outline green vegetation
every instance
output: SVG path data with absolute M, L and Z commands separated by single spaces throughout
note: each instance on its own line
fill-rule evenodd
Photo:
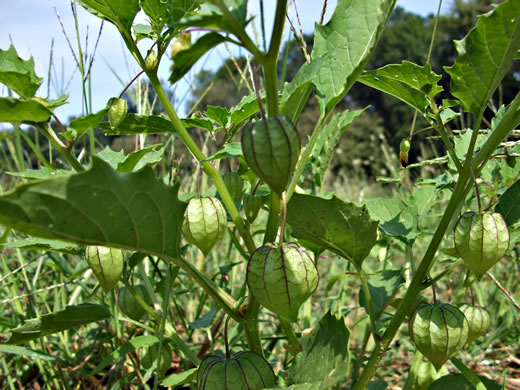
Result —
M 20 58 L 14 47 L 0 48 L 0 80 L 13 94 L 0 98 L 0 121 L 12 126 L 1 138 L 2 190 L 0 197 L 1 252 L 0 377 L 5 388 L 88 388 L 295 389 L 435 389 L 440 388 L 511 389 L 518 388 L 519 293 L 520 164 L 518 68 L 520 48 L 520 0 L 507 0 L 492 8 L 484 1 L 456 1 L 451 15 L 423 18 L 395 8 L 395 0 L 339 0 L 330 21 L 317 25 L 313 37 L 294 34 L 294 40 L 282 46 L 288 1 L 277 0 L 272 34 L 265 34 L 263 14 L 251 22 L 245 0 L 164 2 L 160 0 L 79 0 L 84 9 L 114 25 L 141 71 L 123 91 L 116 91 L 104 109 L 64 123 L 53 111 L 68 98 L 52 100 L 36 96 L 43 79 L 35 74 L 33 61 Z M 239 45 L 249 55 L 228 60 L 216 73 L 203 72 L 196 77 L 189 115 L 180 119 L 156 70 L 171 52 L 170 84 L 182 79 L 205 53 L 220 44 Z M 85 106 L 90 108 L 86 64 L 81 65 Z M 249 33 L 249 23 L 259 23 L 261 45 Z M 150 25 L 134 25 L 137 13 L 145 12 Z

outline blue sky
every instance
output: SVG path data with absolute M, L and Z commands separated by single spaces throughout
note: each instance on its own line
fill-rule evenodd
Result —
M 0 49 L 6 50 L 12 42 L 22 58 L 34 57 L 37 75 L 44 78 L 44 83 L 37 93 L 42 96 L 58 97 L 62 92 L 70 94 L 69 104 L 60 108 L 56 112 L 60 119 L 67 122 L 70 115 L 80 115 L 84 112 L 81 101 L 81 79 L 63 30 L 67 35 L 75 53 L 78 47 L 70 1 L 66 0 L 19 0 L 15 2 L 4 1 L 0 8 L 0 25 L 2 29 L 0 36 Z M 105 23 L 100 37 L 92 70 L 93 112 L 103 108 L 110 97 L 119 95 L 123 87 L 118 77 L 126 83 L 134 77 L 138 69 L 133 59 L 127 53 L 114 26 Z M 216 69 L 228 55 L 225 47 L 213 51 L 199 62 L 187 77 L 176 85 L 175 99 L 181 108 L 188 94 L 192 78 L 201 68 Z M 88 46 L 88 53 L 91 54 L 99 32 L 100 21 L 79 7 L 78 12 L 78 23 L 80 27 L 80 38 L 83 47 Z M 322 0 L 297 0 L 296 2 L 304 31 L 310 32 L 320 16 Z M 398 0 L 397 4 L 409 11 L 422 15 L 426 15 L 437 12 L 438 0 Z M 167 80 L 171 60 L 165 59 L 161 62 L 160 77 Z M 275 0 L 264 0 L 265 11 L 274 9 Z M 329 16 L 335 6 L 337 0 L 329 0 L 328 11 Z M 448 10 L 453 0 L 443 0 L 443 11 Z M 48 76 L 52 41 L 52 64 L 50 83 Z M 259 2 L 250 0 L 250 12 L 252 13 Z M 0 85 L 0 95 L 6 95 L 6 89 Z M 137 15 L 141 23 L 146 23 L 145 16 Z M 241 52 L 236 48 L 231 48 L 236 56 Z M 308 4 L 319 4 L 319 10 Z M 143 45 L 143 52 L 148 48 Z

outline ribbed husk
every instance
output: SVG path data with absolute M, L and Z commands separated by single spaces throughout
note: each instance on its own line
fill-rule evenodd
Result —
M 474 340 L 483 335 L 487 332 L 490 326 L 491 321 L 489 312 L 485 308 L 468 304 L 463 304 L 459 308 L 465 316 L 468 322 L 469 326 L 469 336 L 466 345 L 471 344 Z
M 197 378 L 197 390 L 258 390 L 275 386 L 276 384 L 276 378 L 271 366 L 265 359 L 253 352 L 249 351 L 235 353 L 232 357 L 227 358 L 223 355 L 210 355 L 204 358 L 199 367 Z
M 413 315 L 409 324 L 409 332 L 416 347 L 434 366 L 438 370 L 444 365 L 447 360 L 463 347 L 468 339 L 469 331 L 469 325 L 463 313 L 456 307 L 448 304 L 441 303 L 437 304 L 424 304 L 420 305 Z
M 237 202 L 241 198 L 244 185 L 244 181 L 237 172 L 226 172 L 222 177 L 225 184 L 233 200 L 233 201 Z
M 458 253 L 468 267 L 480 281 L 483 275 L 506 254 L 509 246 L 509 231 L 506 223 L 503 217 L 498 213 L 485 212 L 485 213 L 466 212 L 460 218 L 455 228 L 454 237 L 455 247 Z
M 86 259 L 94 274 L 105 292 L 112 290 L 118 283 L 124 267 L 124 255 L 123 250 L 99 246 L 87 246 L 85 252 Z
M 249 223 L 253 223 L 257 217 L 262 206 L 262 201 L 261 197 L 255 195 L 245 194 L 243 198 L 243 203 L 244 213 Z
M 312 294 L 317 287 L 319 279 L 318 271 L 309 254 L 301 247 L 295 243 L 289 243 L 279 246 L 273 243 L 269 243 L 256 249 L 249 259 L 246 276 L 249 289 L 252 295 L 265 307 L 281 317 L 293 321 L 297 319 L 299 308 Z
M 271 187 L 276 192 L 280 194 L 285 190 L 294 171 L 295 166 L 299 156 L 301 145 L 300 139 L 296 129 L 288 117 L 281 115 L 280 116 L 272 117 L 250 123 L 243 128 L 241 140 L 243 155 L 247 163 L 254 173 Z
M 206 198 L 194 198 L 189 201 L 185 214 L 185 219 L 182 228 L 183 235 L 189 242 L 195 245 L 206 255 L 225 234 L 227 225 L 227 215 L 223 205 L 216 197 L 208 197 Z
M 167 343 L 163 343 L 161 347 L 161 354 L 156 371 L 162 377 L 166 372 L 171 365 L 173 358 L 172 351 Z M 159 343 L 155 343 L 144 348 L 142 357 L 140 361 L 143 368 L 147 369 L 151 368 L 154 363 L 157 359 L 159 351 Z
M 124 286 L 119 290 L 118 297 L 118 305 L 121 311 L 125 314 L 130 318 L 137 321 L 141 319 L 145 315 L 146 311 L 137 301 L 130 291 Z M 143 285 L 137 285 L 133 287 L 135 291 L 147 304 L 150 300 Z

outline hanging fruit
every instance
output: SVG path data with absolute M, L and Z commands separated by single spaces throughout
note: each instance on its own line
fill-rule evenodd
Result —
M 112 290 L 118 283 L 124 267 L 124 255 L 122 250 L 100 246 L 87 246 L 85 252 L 85 256 L 88 263 L 94 274 L 105 292 Z
M 203 253 L 206 256 L 218 241 L 224 236 L 227 226 L 227 217 L 225 209 L 221 202 L 216 197 L 209 197 L 205 198 L 194 198 L 189 201 L 185 215 L 185 219 L 182 228 L 183 235 L 188 241 L 198 247 Z
M 126 315 L 133 320 L 138 321 L 145 315 L 146 311 L 139 303 L 129 289 L 125 285 L 119 290 L 118 297 L 118 305 L 120 310 Z M 148 296 L 145 289 L 143 285 L 137 285 L 133 287 L 136 294 L 140 296 L 145 302 L 149 304 L 151 300 Z
M 160 350 L 160 356 L 156 371 L 162 378 L 166 372 L 170 367 L 173 360 L 173 354 L 171 349 L 167 343 L 162 343 Z M 144 353 L 141 359 L 141 364 L 143 368 L 147 369 L 151 368 L 154 363 L 159 357 L 159 343 L 155 343 L 144 348 Z
M 299 136 L 295 127 L 288 117 L 281 115 L 249 123 L 243 128 L 241 140 L 243 155 L 247 163 L 253 172 L 276 192 L 280 195 L 285 189 L 290 180 L 299 156 L 301 144 Z
M 222 177 L 225 184 L 234 202 L 237 202 L 241 198 L 244 185 L 244 181 L 237 172 L 226 172 Z
M 237 353 L 230 357 L 222 355 L 210 355 L 204 358 L 199 367 L 197 377 L 197 390 L 258 390 L 276 386 L 276 378 L 271 366 L 264 358 L 251 351 L 244 351 Z
M 248 222 L 252 224 L 257 217 L 262 206 L 262 197 L 255 195 L 245 194 L 243 198 L 243 204 L 244 212 Z
M 491 320 L 489 313 L 485 308 L 478 306 L 467 304 L 462 304 L 459 308 L 466 318 L 468 322 L 469 326 L 469 336 L 466 345 L 470 344 L 479 337 L 485 334 L 489 328 Z
M 498 213 L 486 212 L 482 213 L 466 212 L 460 218 L 455 227 L 454 236 L 455 247 L 458 253 L 470 270 L 474 273 L 478 280 L 495 264 L 506 254 L 509 246 L 509 230 L 503 217 Z
M 290 321 L 296 321 L 300 307 L 312 294 L 318 285 L 319 277 L 316 267 L 309 254 L 296 243 L 289 243 L 279 246 L 273 243 L 268 243 L 254 250 L 249 260 L 246 277 L 249 290 L 259 303 L 279 316 Z
M 417 348 L 433 365 L 438 372 L 445 363 L 451 357 L 465 345 L 468 339 L 469 331 L 469 325 L 463 313 L 457 307 L 447 304 L 440 303 L 436 304 L 421 304 L 415 312 L 412 317 L 409 324 L 409 332 L 414 343 Z
M 127 101 L 121 98 L 111 98 L 107 104 L 108 112 L 108 118 L 111 128 L 117 128 L 122 121 L 123 121 L 127 114 L 128 106 Z

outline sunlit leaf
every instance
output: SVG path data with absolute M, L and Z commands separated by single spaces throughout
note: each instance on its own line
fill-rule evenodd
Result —
M 100 126 L 107 135 L 122 135 L 145 134 L 170 133 L 177 133 L 171 121 L 164 117 L 155 115 L 139 115 L 130 113 L 126 115 L 122 122 L 118 126 L 117 128 L 112 128 L 108 122 L 103 122 Z
M 451 75 L 451 94 L 459 99 L 464 110 L 472 113 L 476 116 L 486 107 L 489 100 L 510 67 L 520 47 L 520 2 L 516 0 L 509 0 L 496 7 L 493 11 L 479 16 L 475 27 L 461 41 L 455 41 L 456 50 L 459 54 L 454 65 L 444 69 Z
M 23 100 L 12 97 L 0 97 L 0 122 L 47 122 L 50 118 L 52 114 L 48 108 L 36 99 Z
M 11 335 L 7 342 L 9 344 L 20 344 L 58 332 L 69 329 L 110 318 L 111 314 L 107 307 L 103 305 L 89 303 L 86 303 L 74 306 L 67 306 L 63 311 L 47 314 L 37 318 L 25 320 L 23 325 L 14 329 L 10 330 Z
M 319 245 L 353 262 L 359 266 L 375 244 L 377 232 L 377 223 L 371 219 L 366 208 L 357 206 L 352 203 L 345 202 L 335 196 L 329 200 L 309 195 L 305 195 L 294 193 L 287 206 L 287 222 L 291 225 L 293 237 L 307 240 Z
M 116 25 L 121 30 L 130 31 L 135 17 L 140 9 L 139 0 L 79 0 L 79 3 L 86 9 L 93 14 L 101 18 L 109 21 Z
M 43 79 L 36 75 L 34 69 L 34 61 L 32 57 L 26 61 L 19 57 L 14 47 L 11 45 L 8 50 L 0 50 L 0 83 L 2 83 L 22 97 L 29 98 L 33 97 L 40 86 Z

